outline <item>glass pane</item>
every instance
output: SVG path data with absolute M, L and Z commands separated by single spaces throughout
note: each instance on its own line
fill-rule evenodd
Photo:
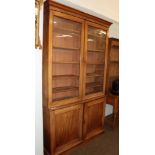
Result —
M 80 67 L 80 50 L 81 46 L 80 42 L 81 38 L 81 24 L 65 19 L 58 17 L 54 17 L 53 26 L 53 47 L 52 54 L 53 64 L 52 71 L 53 75 L 52 82 L 52 90 L 53 101 L 58 101 L 75 97 L 79 96 L 79 87 Z
M 88 44 L 87 58 L 86 75 L 86 90 L 85 94 L 87 95 L 103 91 L 104 73 L 105 49 L 105 44 L 106 32 L 102 31 L 104 30 L 94 28 L 94 27 L 89 26 L 88 29 L 88 38 L 87 42 Z

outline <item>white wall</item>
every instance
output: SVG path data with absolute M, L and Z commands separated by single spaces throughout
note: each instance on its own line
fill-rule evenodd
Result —
M 112 114 L 113 110 L 113 106 L 109 104 L 106 104 L 105 109 L 105 116 L 107 116 L 111 114 Z
M 103 19 L 107 20 L 113 23 L 110 28 L 109 35 L 110 37 L 119 38 L 118 23 L 118 0 L 72 0 L 55 0 L 62 3 L 80 10 L 99 17 Z M 35 113 L 35 155 L 43 155 L 43 137 L 42 110 L 42 51 L 38 49 L 37 49 L 35 55 L 36 53 L 36 94 Z M 40 37 L 42 43 L 43 29 L 43 8 L 41 8 L 40 23 Z M 112 113 L 112 106 L 108 105 L 106 105 L 106 108 L 105 115 L 108 115 Z
M 100 17 L 100 18 L 104 17 L 106 18 L 110 18 L 108 19 L 116 22 L 119 22 L 118 10 L 119 8 L 119 0 L 54 0 L 61 3 L 66 4 L 69 6 L 73 7 L 85 12 L 85 11 L 89 13 L 89 11 L 92 15 L 94 13 L 99 15 L 96 15 Z
M 115 38 L 119 39 L 119 24 L 115 22 L 110 26 L 109 31 L 109 38 L 112 38 L 110 37 Z
M 42 52 L 40 50 L 36 50 L 35 53 L 36 57 L 35 61 L 36 59 L 36 65 L 35 72 L 36 78 L 35 82 L 36 81 L 35 85 L 36 89 L 36 93 L 35 106 L 35 142 L 36 140 L 35 145 L 35 155 L 43 155 L 43 128 L 42 119 L 43 121 L 42 116 Z
M 35 62 L 36 60 L 35 75 L 36 79 L 34 80 L 36 81 L 35 85 L 36 91 L 35 108 L 35 155 L 43 155 L 43 126 L 42 109 L 42 50 L 36 49 L 35 52 Z M 40 19 L 40 37 L 42 43 L 43 35 L 43 7 L 41 8 Z
M 118 0 L 85 0 L 55 0 L 55 1 L 71 7 L 75 8 L 79 10 L 90 14 L 113 23 L 110 27 L 109 32 L 109 37 L 118 38 L 119 38 L 119 15 L 118 11 L 119 7 L 119 3 Z

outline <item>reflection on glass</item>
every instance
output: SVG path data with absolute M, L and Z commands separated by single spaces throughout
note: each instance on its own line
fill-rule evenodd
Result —
M 53 26 L 53 48 L 52 52 L 53 64 L 52 70 L 53 74 L 52 81 L 52 90 L 53 101 L 60 101 L 66 99 L 73 98 L 79 96 L 79 87 L 80 67 L 80 52 L 81 44 L 80 46 L 81 32 L 81 24 L 62 18 L 58 17 L 54 17 Z
M 94 94 L 94 93 L 103 92 L 103 87 L 104 73 L 104 69 L 105 51 L 105 44 L 106 32 L 102 30 L 94 28 L 94 27 L 89 26 L 88 29 L 88 38 L 87 42 L 88 46 L 87 57 L 86 76 L 86 90 L 85 95 Z

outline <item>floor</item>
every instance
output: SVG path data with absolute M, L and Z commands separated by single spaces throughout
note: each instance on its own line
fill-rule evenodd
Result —
M 105 133 L 97 136 L 97 137 L 94 138 L 85 143 L 81 144 L 70 150 L 64 153 L 64 155 L 119 155 L 119 129 L 118 124 L 117 124 L 114 130 L 108 126 L 106 124 L 105 129 Z

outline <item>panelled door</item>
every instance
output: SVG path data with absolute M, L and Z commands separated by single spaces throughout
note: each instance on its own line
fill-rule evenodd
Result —
M 85 98 L 89 98 L 94 97 L 101 95 L 103 95 L 105 91 L 105 80 L 106 74 L 105 70 L 106 70 L 105 66 L 106 64 L 105 59 L 106 61 L 106 53 L 107 51 L 106 46 L 107 34 L 106 30 L 103 26 L 90 22 L 86 22 L 85 27 L 85 44 L 84 63 L 84 92 Z
M 56 154 L 59 154 L 64 151 L 82 142 L 82 125 L 83 109 L 83 105 L 81 104 L 76 104 L 78 105 L 68 106 L 64 108 L 55 110 L 51 112 L 51 123 L 52 141 L 52 152 Z M 54 122 L 56 123 L 53 123 Z
M 102 132 L 103 132 L 104 116 L 105 103 L 104 98 L 100 98 L 102 99 L 97 99 L 92 101 L 86 102 L 84 106 L 84 120 L 83 131 L 83 135 L 85 139 L 88 139 Z

